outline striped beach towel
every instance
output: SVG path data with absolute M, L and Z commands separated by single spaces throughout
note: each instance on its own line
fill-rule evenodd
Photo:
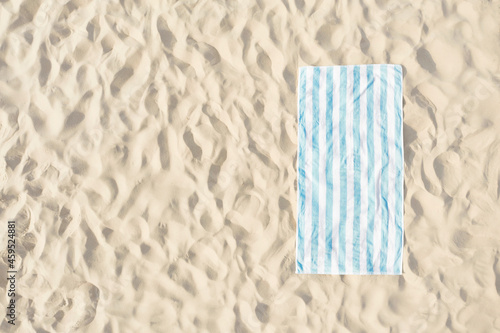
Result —
M 315 274 L 402 274 L 403 233 L 403 186 L 402 83 L 402 68 L 398 65 L 383 64 L 379 65 L 328 66 L 320 67 L 300 67 L 298 85 L 298 217 L 296 251 L 296 273 Z

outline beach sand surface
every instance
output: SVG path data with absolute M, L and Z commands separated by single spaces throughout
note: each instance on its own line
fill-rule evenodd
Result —
M 12 327 L 2 315 L 1 332 L 500 332 L 500 6 L 498 1 L 406 1 L 203 0 L 195 1 L 1 0 L 0 7 L 0 295 L 1 308 L 8 307 L 7 220 L 16 220 L 16 325 Z M 404 159 L 405 165 L 403 274 L 399 276 L 342 276 L 294 274 L 297 208 L 297 74 L 299 66 L 365 64 L 373 63 L 402 64 L 404 72 Z

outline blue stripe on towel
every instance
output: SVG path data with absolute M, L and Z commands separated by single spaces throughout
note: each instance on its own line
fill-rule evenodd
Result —
M 402 71 L 400 66 L 395 66 L 395 86 L 394 103 L 396 111 L 395 112 L 395 136 L 396 138 L 395 143 L 396 147 L 395 164 L 403 166 L 404 162 L 403 137 L 402 126 L 403 122 L 402 103 Z M 395 190 L 396 194 L 395 213 L 395 217 L 396 221 L 403 221 L 403 204 L 404 200 L 403 195 L 403 186 L 404 177 L 403 168 L 401 168 L 396 171 L 396 179 Z M 396 242 L 395 240 L 396 255 L 393 269 L 395 274 L 401 274 L 403 241 L 403 224 L 396 224 Z
M 380 107 L 381 137 L 380 139 L 382 151 L 382 159 L 381 182 L 381 198 L 380 202 L 382 215 L 381 224 L 382 237 L 381 242 L 380 265 L 380 272 L 384 274 L 387 270 L 386 265 L 387 267 L 388 227 L 388 209 L 389 209 L 387 201 L 388 195 L 388 153 L 387 122 L 387 112 L 386 108 L 387 100 L 386 102 L 387 93 L 386 89 L 387 77 L 387 65 L 380 65 L 380 80 L 381 83 L 380 88 Z
M 332 122 L 333 104 L 333 94 L 329 93 L 333 91 L 333 69 L 330 67 L 326 69 L 326 118 L 326 133 L 325 137 L 326 143 L 326 181 L 326 199 L 325 203 L 326 207 L 325 220 L 326 220 L 325 227 L 325 252 L 326 250 L 325 259 L 325 266 L 324 271 L 327 272 L 331 271 L 333 246 L 332 247 L 333 236 L 332 238 L 333 226 L 332 222 L 333 218 L 332 210 L 333 206 L 333 188 L 334 182 L 332 164 L 333 166 L 333 145 L 332 138 L 333 126 Z
M 313 69 L 313 86 L 312 90 L 313 104 L 312 109 L 313 121 L 312 125 L 313 129 L 312 135 L 313 157 L 312 164 L 313 168 L 312 173 L 312 204 L 312 221 L 319 221 L 319 176 L 319 145 L 318 141 L 319 133 L 319 83 L 320 69 L 317 67 Z M 315 227 L 312 228 L 311 239 L 311 261 L 312 259 L 311 267 L 312 273 L 317 273 L 318 253 L 318 222 Z
M 306 174 L 305 165 L 305 148 L 306 138 L 305 115 L 306 80 L 305 71 L 306 73 L 306 68 L 301 68 L 299 72 L 299 85 L 298 118 L 299 122 L 298 131 L 299 142 L 298 147 L 298 156 L 297 160 L 298 168 L 297 167 L 298 175 L 298 222 L 297 233 L 296 270 L 298 274 L 304 272 L 303 268 L 304 256 L 304 248 L 305 244 L 304 240 L 305 222 L 305 208 L 306 204 L 305 189 Z
M 353 117 L 352 127 L 353 143 L 353 184 L 354 194 L 353 235 L 353 245 L 352 243 L 353 250 L 352 265 L 353 273 L 358 273 L 360 269 L 360 232 L 361 234 L 360 225 L 360 199 L 361 195 L 360 190 L 360 178 L 361 174 L 360 157 L 360 73 L 359 66 L 355 66 L 353 69 Z
M 368 205 L 367 212 L 367 218 L 368 222 L 367 231 L 367 272 L 373 272 L 374 258 L 373 259 L 374 247 L 374 240 L 375 212 L 375 204 L 376 202 L 375 193 L 376 180 L 372 173 L 368 173 L 367 176 Z M 367 96 L 367 123 L 369 124 L 373 123 L 374 115 L 373 105 L 374 101 L 373 91 L 374 85 L 373 69 L 372 66 L 367 66 L 367 86 L 366 90 Z M 367 126 L 367 143 L 368 165 L 370 169 L 375 165 L 374 148 L 374 141 L 373 134 L 374 136 L 373 126 Z
M 346 125 L 345 127 L 346 119 L 346 92 L 347 88 L 346 84 L 347 76 L 347 72 L 346 67 L 340 67 L 340 80 L 338 84 L 340 89 L 339 96 L 339 117 L 338 121 L 340 144 L 340 153 L 342 155 L 337 157 L 342 159 L 340 161 L 334 161 L 334 163 L 339 163 L 340 169 L 339 171 L 340 175 L 339 194 L 340 206 L 339 241 L 338 268 L 339 272 L 345 272 L 346 243 L 345 245 L 346 236 L 345 223 L 341 223 L 346 220 L 347 202 L 347 186 L 346 163 L 346 157 L 344 153 L 346 150 Z

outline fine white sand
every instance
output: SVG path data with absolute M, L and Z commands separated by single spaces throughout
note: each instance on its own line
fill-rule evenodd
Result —
M 498 1 L 407 1 L 375 1 L 233 0 L 170 1 L 2 0 L 0 4 L 0 254 L 0 304 L 7 307 L 7 219 L 17 220 L 17 318 L 15 328 L 2 319 L 1 332 L 388 332 L 500 332 L 500 11 Z M 403 276 L 316 276 L 295 274 L 297 105 L 296 79 L 298 66 L 359 64 L 394 63 L 404 66 L 405 234 Z

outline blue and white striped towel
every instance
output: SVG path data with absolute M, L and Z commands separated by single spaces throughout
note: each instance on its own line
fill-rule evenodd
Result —
M 373 65 L 303 67 L 299 68 L 298 97 L 298 216 L 296 262 L 296 272 L 312 274 L 402 274 L 403 226 L 403 183 L 402 86 L 402 70 L 400 65 Z

